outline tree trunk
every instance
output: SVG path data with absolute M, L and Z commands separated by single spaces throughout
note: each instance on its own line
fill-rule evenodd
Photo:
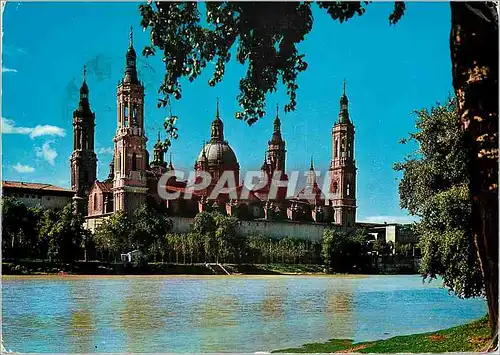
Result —
M 451 2 L 452 27 L 450 41 L 453 75 L 453 84 L 458 102 L 458 108 L 462 127 L 465 132 L 470 155 L 469 170 L 470 195 L 472 206 L 472 225 L 474 237 L 485 285 L 490 325 L 493 336 L 496 336 L 498 317 L 498 92 L 498 15 L 495 3 L 475 2 Z

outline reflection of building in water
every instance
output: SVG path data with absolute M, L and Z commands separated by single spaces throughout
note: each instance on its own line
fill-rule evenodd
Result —
M 327 324 L 328 332 L 332 337 L 350 339 L 354 336 L 355 330 L 355 311 L 354 307 L 355 287 L 351 282 L 347 283 L 335 283 L 326 291 L 325 306 L 325 314 L 327 318 Z
M 196 328 L 200 330 L 199 347 L 199 352 L 218 352 L 227 351 L 227 349 L 235 349 L 240 340 L 238 338 L 238 326 L 241 321 L 240 310 L 242 306 L 235 295 L 226 294 L 218 292 L 216 293 L 210 293 L 205 298 L 202 304 L 197 307 L 199 310 L 195 312 L 192 324 L 196 324 Z
M 262 301 L 261 306 L 263 317 L 267 319 L 278 320 L 284 320 L 284 302 L 286 295 L 286 286 L 282 283 L 278 283 L 273 280 L 274 282 L 268 281 L 266 287 L 266 292 Z
M 94 306 L 96 303 L 95 290 L 92 286 L 90 280 L 80 280 L 77 282 L 68 282 L 71 310 L 70 310 L 68 331 L 71 339 L 71 353 L 82 353 L 95 352 L 95 336 L 97 335 L 96 310 Z
M 164 337 L 159 338 L 154 332 L 165 328 L 168 315 L 165 303 L 161 298 L 161 289 L 162 283 L 153 278 L 150 280 L 131 280 L 129 289 L 125 291 L 126 296 L 123 301 L 123 307 L 119 313 L 121 321 L 117 323 L 121 325 L 121 329 L 125 334 L 125 339 L 127 352 L 140 352 L 154 341 L 155 344 L 161 341 L 166 342 L 160 346 L 166 346 L 167 339 Z M 147 288 L 147 292 L 143 291 Z

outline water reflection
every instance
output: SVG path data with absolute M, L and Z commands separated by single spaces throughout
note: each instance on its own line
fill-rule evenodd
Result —
M 372 340 L 388 334 L 392 336 L 440 329 L 457 325 L 483 316 L 487 310 L 483 300 L 460 300 L 435 285 L 422 285 L 419 276 L 350 278 L 334 277 L 199 277 L 3 277 L 3 338 L 7 348 L 20 352 L 242 352 L 267 351 L 335 338 L 352 338 L 357 341 Z
M 328 333 L 333 335 L 331 337 L 338 338 L 352 339 L 355 334 L 355 320 L 354 307 L 355 287 L 355 283 L 349 283 L 347 284 L 342 284 L 332 285 L 327 289 L 325 301 L 325 311 L 327 322 Z
M 79 283 L 68 283 L 69 295 L 69 303 L 71 304 L 68 328 L 68 337 L 71 339 L 75 339 L 71 343 L 71 352 L 76 353 L 92 352 L 95 348 L 94 342 L 95 334 L 95 328 L 93 304 L 95 304 L 95 290 L 90 282 L 86 280 Z
M 282 321 L 284 318 L 284 304 L 287 288 L 286 290 L 285 280 L 276 280 L 272 281 L 270 280 L 266 282 L 266 286 L 264 298 L 261 302 L 261 307 L 262 315 L 265 319 L 269 319 L 273 321 Z
M 134 279 L 128 280 L 128 288 L 123 303 L 123 307 L 119 313 L 119 319 L 117 320 L 121 330 L 125 333 L 126 352 L 142 352 L 145 344 L 149 343 L 161 333 L 158 331 L 164 328 L 169 315 L 162 306 L 163 302 L 161 298 L 161 280 L 152 278 L 136 283 Z

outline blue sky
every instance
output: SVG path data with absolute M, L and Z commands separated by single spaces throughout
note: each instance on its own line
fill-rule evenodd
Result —
M 312 155 L 317 169 L 325 172 L 331 158 L 331 128 L 338 114 L 342 83 L 346 77 L 351 117 L 356 127 L 355 157 L 358 169 L 358 220 L 397 221 L 407 219 L 407 213 L 399 208 L 397 173 L 392 170 L 393 163 L 404 158 L 411 148 L 397 142 L 415 128 L 415 117 L 411 111 L 445 101 L 452 91 L 451 65 L 449 49 L 450 14 L 448 3 L 413 3 L 407 3 L 407 13 L 395 27 L 387 24 L 393 3 L 371 3 L 364 15 L 342 24 L 332 21 L 324 11 L 313 5 L 314 27 L 300 47 L 310 67 L 298 79 L 298 105 L 295 112 L 281 115 L 283 136 L 287 143 L 287 170 L 307 169 Z M 116 85 L 123 72 L 130 25 L 135 27 L 134 42 L 138 54 L 148 42 L 148 33 L 140 31 L 138 3 L 25 3 L 8 2 L 3 12 L 2 97 L 2 129 L 3 179 L 52 183 L 61 186 L 69 187 L 69 159 L 72 149 L 72 112 L 78 104 L 78 91 L 82 78 L 82 66 L 87 64 L 91 106 L 96 114 L 96 144 L 99 179 L 106 178 L 111 157 L 112 139 L 116 126 Z M 267 142 L 271 135 L 276 102 L 282 107 L 287 101 L 284 88 L 267 97 L 268 116 L 251 127 L 233 118 L 237 106 L 238 82 L 245 70 L 244 66 L 234 63 L 227 68 L 224 81 L 214 88 L 208 87 L 207 81 L 211 73 L 207 72 L 195 82 L 183 85 L 183 99 L 173 103 L 173 113 L 179 116 L 179 139 L 172 145 L 173 163 L 178 168 L 191 169 L 204 140 L 209 137 L 209 126 L 214 116 L 216 97 L 220 97 L 221 115 L 225 125 L 225 135 L 237 155 L 242 170 L 258 169 L 262 163 Z M 143 58 L 141 54 L 138 59 L 139 77 L 145 83 L 146 95 L 145 122 L 150 150 L 167 111 L 156 107 L 157 89 L 162 79 L 162 65 L 160 57 Z

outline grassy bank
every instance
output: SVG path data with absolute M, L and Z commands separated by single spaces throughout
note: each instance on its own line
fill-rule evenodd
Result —
M 333 339 L 324 343 L 316 343 L 306 344 L 301 347 L 273 351 L 273 352 L 296 353 L 321 353 L 344 352 L 373 353 L 402 353 L 455 352 L 473 352 L 484 351 L 488 346 L 491 340 L 487 316 L 485 318 L 460 326 L 434 332 L 395 337 L 384 340 L 380 340 L 368 342 L 354 343 L 350 340 L 346 339 Z

